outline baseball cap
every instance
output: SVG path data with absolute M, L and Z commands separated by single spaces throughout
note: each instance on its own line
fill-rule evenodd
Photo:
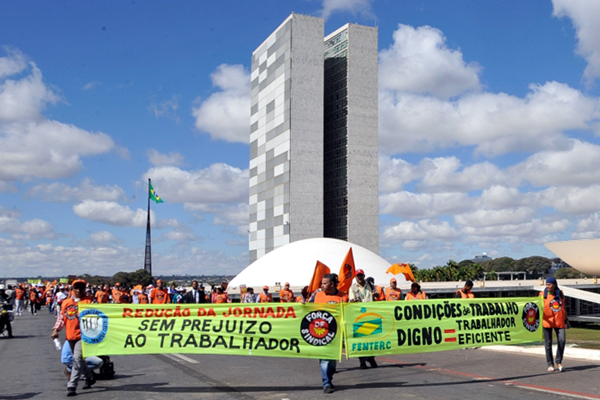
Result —
M 83 285 L 85 287 L 87 284 L 85 280 L 81 279 L 78 279 L 72 282 L 72 287 L 79 286 Z
M 269 287 L 270 286 L 265 285 L 264 287 L 263 285 L 263 289 L 267 289 L 268 291 Z
M 358 269 L 358 271 L 357 269 L 355 275 L 365 275 L 364 271 L 362 269 Z
M 390 282 L 396 282 L 398 281 L 394 278 L 392 278 L 391 277 Z

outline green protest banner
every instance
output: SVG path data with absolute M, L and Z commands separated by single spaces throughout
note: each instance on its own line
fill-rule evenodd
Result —
M 431 352 L 489 345 L 526 343 L 542 340 L 542 328 L 541 324 L 543 308 L 542 298 L 503 298 L 455 299 L 353 303 L 344 305 L 346 348 L 347 356 L 352 357 Z
M 173 353 L 221 354 L 284 357 L 342 359 L 342 308 L 336 304 L 172 304 L 163 305 L 147 304 L 79 304 L 83 356 Z

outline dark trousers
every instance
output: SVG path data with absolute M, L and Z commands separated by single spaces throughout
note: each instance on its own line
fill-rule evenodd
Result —
M 9 337 L 13 337 L 11 324 L 9 319 L 8 316 L 2 317 L 0 315 L 0 332 L 2 332 L 4 330 L 5 326 L 9 336 Z
M 553 330 L 556 334 L 557 338 L 557 343 L 556 364 L 562 364 L 562 362 L 566 340 L 566 328 L 543 328 L 543 335 L 545 347 L 546 358 L 548 366 L 553 366 L 554 362 L 552 350 L 553 340 L 552 334 Z
M 368 362 L 372 365 L 375 361 L 375 357 L 373 356 L 369 357 L 359 357 L 359 359 L 361 366 L 366 364 Z

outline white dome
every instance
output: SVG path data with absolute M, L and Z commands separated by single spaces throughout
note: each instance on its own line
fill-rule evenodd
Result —
M 358 245 L 337 239 L 327 238 L 312 238 L 297 241 L 275 249 L 254 262 L 237 275 L 228 285 L 228 290 L 233 293 L 238 292 L 240 284 L 255 288 L 255 293 L 259 293 L 264 285 L 268 285 L 272 291 L 277 281 L 282 285 L 289 281 L 291 287 L 301 288 L 309 284 L 314 272 L 317 260 L 328 266 L 332 273 L 338 273 L 348 251 L 352 246 L 355 268 L 364 270 L 366 277 L 373 277 L 377 286 L 387 287 L 393 275 L 385 273 L 391 264 L 378 255 Z M 401 274 L 395 277 L 399 284 L 406 282 L 405 277 Z
M 600 276 L 600 239 L 590 239 L 586 240 L 578 240 L 558 242 L 546 243 L 545 246 L 551 251 L 568 264 L 579 271 L 589 275 L 596 276 Z

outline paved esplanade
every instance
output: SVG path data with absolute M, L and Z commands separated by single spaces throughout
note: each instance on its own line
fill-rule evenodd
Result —
M 565 359 L 566 373 L 547 373 L 544 356 L 514 354 L 470 349 L 457 351 L 378 357 L 379 369 L 360 370 L 358 360 L 343 360 L 334 379 L 336 392 L 329 395 L 323 394 L 320 381 L 320 371 L 316 360 L 227 356 L 187 355 L 173 355 L 113 356 L 117 376 L 112 380 L 99 382 L 90 390 L 77 389 L 80 397 L 98 399 L 283 399 L 330 398 L 382 400 L 395 398 L 434 399 L 542 399 L 581 398 L 600 399 L 600 362 Z M 44 307 L 36 318 L 27 313 L 15 321 L 14 328 L 15 339 L 0 338 L 0 399 L 54 399 L 66 397 L 66 382 L 59 354 L 54 348 L 50 335 L 55 318 Z

